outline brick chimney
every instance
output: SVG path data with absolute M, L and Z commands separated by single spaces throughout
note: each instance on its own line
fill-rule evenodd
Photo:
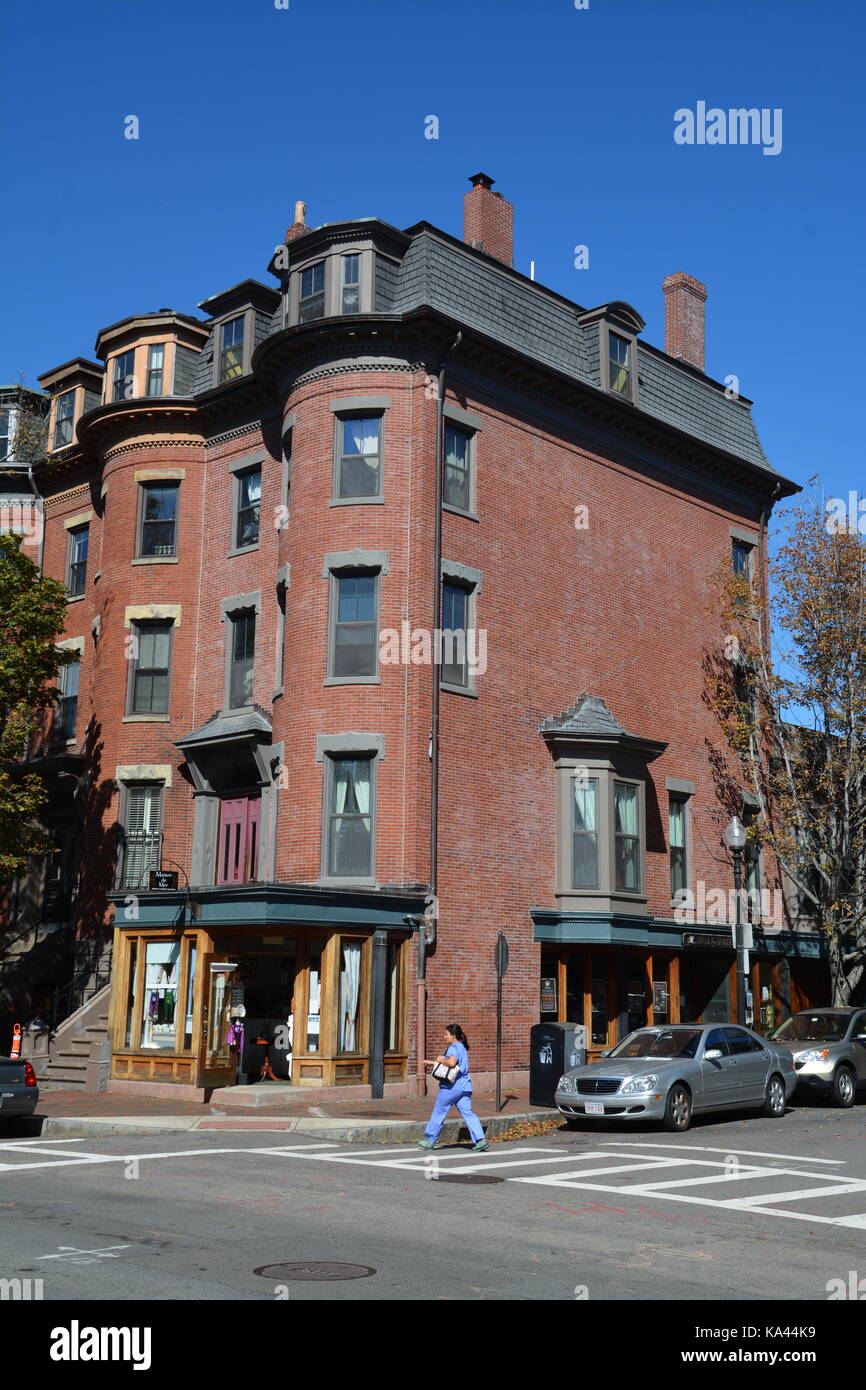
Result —
M 478 173 L 470 178 L 473 187 L 464 197 L 464 241 L 511 266 L 513 262 L 513 206 L 501 194 L 492 191 L 493 180 L 484 173 Z
M 670 355 L 681 359 L 704 371 L 705 330 L 704 317 L 704 305 L 707 298 L 707 289 L 700 281 L 682 272 L 677 272 L 663 279 L 662 285 L 665 295 L 665 351 Z
M 286 229 L 285 240 L 286 243 L 304 234 L 308 229 L 305 222 L 306 210 L 306 204 L 302 201 L 295 201 L 294 223 Z

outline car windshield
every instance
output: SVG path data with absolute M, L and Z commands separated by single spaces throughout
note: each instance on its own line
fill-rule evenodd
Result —
M 631 1034 L 608 1055 L 612 1058 L 679 1058 L 696 1056 L 701 1035 L 699 1031 L 690 1029 L 669 1028 L 661 1030 L 642 1030 Z
M 771 1035 L 773 1040 L 792 1042 L 807 1041 L 837 1041 L 845 1037 L 850 1021 L 851 1016 L 816 1012 L 806 1012 L 794 1015 L 787 1020 Z

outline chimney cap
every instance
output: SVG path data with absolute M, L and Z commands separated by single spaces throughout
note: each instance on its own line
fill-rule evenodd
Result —
M 707 300 L 708 292 L 705 284 L 694 277 L 682 271 L 678 271 L 666 276 L 662 282 L 662 288 L 666 294 L 671 290 L 681 286 L 695 293 L 700 299 Z
M 482 187 L 487 189 L 491 189 L 495 180 L 483 172 L 480 172 L 470 177 L 469 181 L 476 187 Z

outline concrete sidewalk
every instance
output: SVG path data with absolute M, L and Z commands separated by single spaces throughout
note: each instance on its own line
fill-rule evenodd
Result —
M 241 1133 L 294 1133 L 346 1142 L 385 1143 L 413 1142 L 421 1137 L 433 1106 L 434 1095 L 393 1100 L 329 1102 L 314 1106 L 298 1096 L 253 1115 L 239 1114 L 235 1108 L 221 1107 L 217 1094 L 208 1104 L 141 1097 L 116 1093 L 88 1093 L 80 1091 L 50 1091 L 41 1096 L 34 1119 L 7 1125 L 0 1118 L 0 1138 L 37 1135 L 42 1138 L 84 1138 L 114 1135 L 129 1136 L 188 1131 L 229 1131 Z M 473 1105 L 489 1138 L 499 1137 L 517 1125 L 557 1119 L 557 1111 L 530 1106 L 527 1091 L 510 1090 L 502 1095 L 502 1107 L 497 1113 L 495 1095 L 478 1091 L 473 1097 Z M 453 1142 L 460 1136 L 469 1136 L 458 1118 L 448 1120 L 442 1131 L 443 1142 Z

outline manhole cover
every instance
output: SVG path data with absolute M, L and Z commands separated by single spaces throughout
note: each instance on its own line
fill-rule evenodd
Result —
M 275 1280 L 315 1281 L 332 1281 L 365 1278 L 377 1273 L 373 1267 L 355 1264 L 312 1262 L 295 1262 L 267 1265 L 254 1269 L 256 1275 Z
M 468 1174 L 464 1175 L 454 1174 L 439 1175 L 438 1182 L 452 1183 L 473 1184 L 488 1184 L 501 1183 L 506 1180 L 502 1177 L 490 1175 L 476 1175 Z

